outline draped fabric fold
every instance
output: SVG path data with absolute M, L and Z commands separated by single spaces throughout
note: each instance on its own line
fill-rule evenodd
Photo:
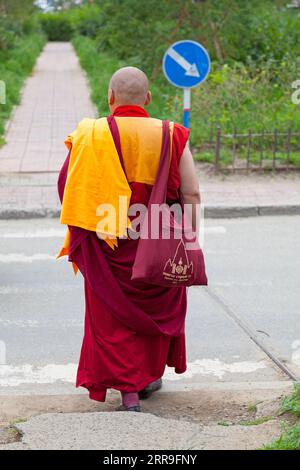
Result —
M 133 263 L 135 258 L 138 240 L 120 240 L 118 249 L 113 251 L 105 246 L 104 242 L 99 240 L 95 234 L 89 232 L 88 236 L 83 237 L 75 249 L 69 255 L 69 260 L 75 262 L 90 287 L 102 300 L 116 318 L 124 324 L 138 333 L 150 335 L 158 335 L 179 336 L 183 331 L 185 315 L 185 299 L 182 288 L 175 287 L 166 289 L 139 282 L 134 282 L 130 278 Z M 81 234 L 76 231 L 76 235 L 70 233 L 73 240 Z

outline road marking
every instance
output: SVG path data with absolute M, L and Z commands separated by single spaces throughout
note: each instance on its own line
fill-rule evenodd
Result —
M 199 71 L 196 64 L 195 63 L 191 64 L 173 48 L 172 47 L 168 50 L 167 54 L 186 71 L 185 75 L 188 76 L 196 77 L 200 77 Z
M 40 229 L 40 230 L 24 232 L 20 231 L 3 233 L 0 233 L 0 238 L 11 238 L 15 239 L 32 238 L 51 238 L 53 237 L 62 238 L 64 237 L 66 232 L 65 229 Z
M 0 386 L 17 386 L 23 384 L 30 384 L 34 383 L 39 384 L 50 384 L 58 381 L 71 382 L 75 382 L 77 368 L 77 364 L 70 363 L 65 365 L 51 364 L 41 367 L 35 367 L 29 364 L 17 366 L 5 365 L 0 365 Z
M 50 364 L 38 367 L 28 364 L 16 366 L 8 365 L 0 365 L 0 386 L 7 387 L 11 387 L 18 386 L 22 384 L 50 384 L 59 381 L 76 383 L 77 364 L 70 363 L 65 365 L 59 364 Z M 164 379 L 172 381 L 177 380 L 190 379 L 197 375 L 210 375 L 222 379 L 225 374 L 248 374 L 268 367 L 264 361 L 258 362 L 244 361 L 240 362 L 228 363 L 223 362 L 218 359 L 201 359 L 188 364 L 188 370 L 183 374 L 176 374 L 172 368 L 167 368 L 164 375 Z
M 12 295 L 35 294 L 33 295 L 41 294 L 45 294 L 62 292 L 66 293 L 67 292 L 74 292 L 74 288 L 75 289 L 82 291 L 81 283 L 71 284 L 47 284 L 47 280 L 45 280 L 45 284 L 23 285 L 13 285 L 15 286 L 0 285 L 0 295 Z
M 22 253 L 12 253 L 8 254 L 0 254 L 0 263 L 31 263 L 35 261 L 41 261 L 56 260 L 56 255 L 52 255 L 43 253 L 39 253 L 31 255 L 26 255 Z
M 164 378 L 168 380 L 173 380 L 190 379 L 197 375 L 211 375 L 221 379 L 223 378 L 225 374 L 246 374 L 255 372 L 260 369 L 264 369 L 267 368 L 267 364 L 262 361 L 258 362 L 250 361 L 245 361 L 229 363 L 222 362 L 220 359 L 201 359 L 188 364 L 187 371 L 182 374 L 176 374 L 172 368 L 166 368 Z
M 0 325 L 4 327 L 12 327 L 10 326 L 21 328 L 39 328 L 47 326 L 49 327 L 53 326 L 53 320 L 33 320 L 27 319 L 25 320 L 21 319 L 17 319 L 13 320 L 0 318 Z M 83 328 L 84 324 L 83 320 L 77 319 L 68 319 L 60 318 L 56 320 L 56 327 L 58 326 L 63 328 L 78 327 Z
M 22 328 L 28 327 L 35 328 L 39 326 L 39 322 L 35 320 L 16 320 L 4 319 L 0 318 L 0 325 L 7 327 L 8 326 L 12 326 Z

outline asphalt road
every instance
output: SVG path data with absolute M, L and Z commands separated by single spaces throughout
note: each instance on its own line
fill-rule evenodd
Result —
M 194 387 L 209 383 L 237 383 L 264 382 L 277 383 L 289 379 L 249 337 L 242 328 L 245 324 L 265 348 L 300 377 L 300 293 L 299 289 L 300 271 L 300 216 L 273 216 L 235 219 L 205 220 L 204 242 L 210 291 L 197 287 L 189 289 L 189 306 L 186 326 L 189 368 L 186 374 L 179 376 L 167 369 L 166 374 L 167 387 Z M 0 221 L 0 394 L 53 393 L 81 393 L 74 388 L 74 378 L 82 340 L 84 308 L 82 280 L 81 275 L 74 277 L 71 266 L 64 260 L 54 260 L 63 240 L 64 229 L 56 219 L 38 220 Z M 211 292 L 227 304 L 227 311 L 211 296 Z

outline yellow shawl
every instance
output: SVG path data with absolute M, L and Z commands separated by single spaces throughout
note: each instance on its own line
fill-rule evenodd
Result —
M 117 238 L 126 236 L 127 230 L 130 226 L 130 220 L 127 215 L 131 196 L 131 190 L 128 182 L 135 181 L 148 184 L 154 183 L 160 159 L 162 128 L 162 121 L 157 119 L 134 117 L 115 117 L 119 129 L 122 149 L 128 180 L 124 174 L 106 118 L 94 119 L 85 118 L 79 124 L 76 130 L 68 136 L 65 142 L 66 147 L 71 151 L 67 177 L 64 193 L 60 221 L 64 224 L 83 228 L 95 232 L 113 248 L 117 247 Z M 116 225 L 98 226 L 106 215 L 97 213 L 97 208 L 103 204 L 109 204 L 115 208 L 116 218 Z M 70 234 L 68 229 L 65 240 L 58 257 L 68 254 Z M 173 123 L 171 123 L 170 130 L 171 138 L 173 130 Z M 120 203 L 120 196 L 122 203 L 120 207 Z

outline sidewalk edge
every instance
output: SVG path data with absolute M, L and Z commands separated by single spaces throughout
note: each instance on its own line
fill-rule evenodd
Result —
M 204 208 L 204 214 L 205 218 L 233 218 L 258 216 L 295 215 L 300 215 L 300 204 L 285 204 L 283 205 L 243 205 L 239 206 L 213 205 L 206 205 Z M 17 219 L 46 218 L 59 218 L 60 214 L 60 208 L 47 208 L 13 209 L 0 208 L 0 220 Z

